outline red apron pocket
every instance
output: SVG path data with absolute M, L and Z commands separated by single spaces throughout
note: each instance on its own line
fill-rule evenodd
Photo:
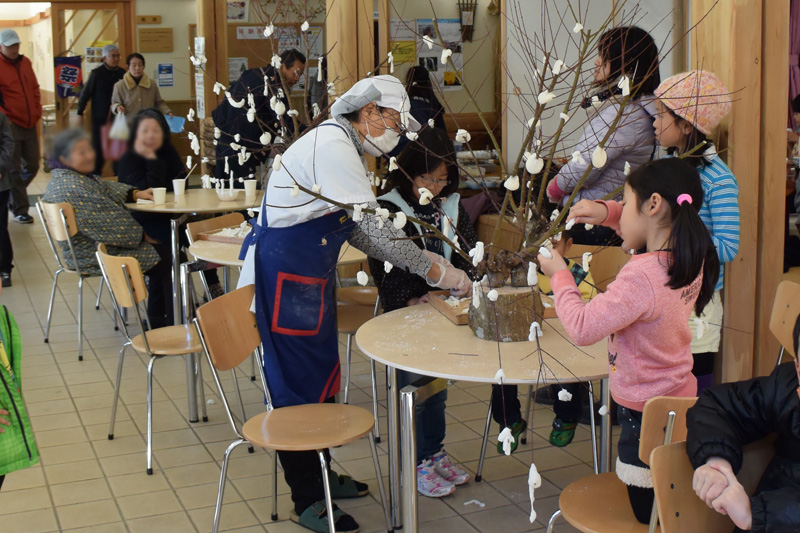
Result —
M 278 272 L 271 330 L 276 333 L 294 336 L 313 336 L 318 334 L 322 323 L 324 306 L 324 292 L 327 283 L 327 279 L 295 275 L 282 272 Z

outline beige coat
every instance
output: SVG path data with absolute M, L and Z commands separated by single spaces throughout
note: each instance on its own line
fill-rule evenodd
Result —
M 122 79 L 115 84 L 113 89 L 111 112 L 117 113 L 117 109 L 120 105 L 124 107 L 127 120 L 129 125 L 137 113 L 142 110 L 154 107 L 158 109 L 165 115 L 171 113 L 170 109 L 162 98 L 156 84 L 144 73 L 138 85 L 128 71 Z

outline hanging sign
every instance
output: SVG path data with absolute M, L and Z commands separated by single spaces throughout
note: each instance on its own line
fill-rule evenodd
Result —
M 78 96 L 82 85 L 81 56 L 72 56 L 70 57 L 58 57 L 54 58 L 55 72 L 55 80 L 57 88 L 57 96 L 61 98 L 72 96 Z

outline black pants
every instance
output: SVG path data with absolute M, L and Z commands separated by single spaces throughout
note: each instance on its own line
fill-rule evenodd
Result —
M 91 130 L 92 136 L 92 145 L 95 151 L 96 157 L 96 162 L 94 172 L 98 176 L 102 175 L 102 171 L 104 166 L 105 161 L 103 153 L 102 144 L 101 128 L 105 123 L 104 119 L 99 120 L 92 118 Z
M 278 451 L 278 456 L 284 471 L 284 477 L 290 488 L 292 500 L 294 504 L 295 512 L 299 515 L 312 504 L 324 499 L 324 492 L 320 460 L 316 451 L 291 452 L 287 451 Z M 328 469 L 330 468 L 330 453 L 326 448 L 325 453 Z M 334 397 L 330 397 L 325 403 L 334 403 Z
M 553 407 L 556 417 L 565 422 L 575 423 L 579 422 L 582 416 L 582 411 L 586 395 L 584 391 L 586 387 L 585 383 L 570 383 L 562 385 L 551 385 L 551 395 L 554 399 Z M 571 401 L 566 402 L 558 400 L 558 392 L 563 388 L 572 395 Z
M 0 487 L 1 489 L 5 478 L 5 475 L 1 475 L 3 476 L 0 476 Z
M 144 273 L 148 278 L 148 301 L 147 314 L 152 327 L 156 328 L 174 324 L 174 317 L 172 303 L 172 253 L 170 244 L 158 244 L 154 246 L 159 255 L 160 259 L 156 265 Z
M 6 272 L 10 273 L 13 267 L 13 250 L 8 227 L 8 206 L 11 190 L 0 191 L 0 272 Z
M 492 414 L 494 421 L 503 427 L 509 427 L 522 420 L 521 405 L 518 396 L 518 389 L 517 385 L 492 385 Z
M 618 460 L 626 465 L 628 470 L 632 468 L 649 469 L 648 465 L 642 462 L 638 454 L 641 431 L 642 412 L 617 406 L 618 419 L 621 427 L 618 445 Z M 637 521 L 644 524 L 649 522 L 654 500 L 654 490 L 650 488 L 644 488 L 629 484 L 624 476 L 617 470 L 621 480 L 626 484 L 631 506 Z M 629 471 L 629 475 L 635 475 Z

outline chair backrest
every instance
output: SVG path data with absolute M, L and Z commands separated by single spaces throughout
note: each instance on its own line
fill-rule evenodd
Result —
M 689 531 L 701 531 L 711 533 L 721 532 L 730 533 L 734 528 L 732 520 L 710 508 L 697 496 L 692 487 L 694 471 L 686 453 L 685 442 L 677 442 L 672 444 L 655 448 L 652 452 L 650 464 L 662 533 L 675 533 Z M 774 454 L 774 435 L 745 446 L 743 466 L 737 477 L 749 495 L 753 493 L 767 465 Z
M 245 219 L 241 213 L 236 212 L 212 218 L 189 223 L 186 224 L 186 231 L 190 244 L 197 240 L 200 233 L 216 230 L 241 224 Z
M 53 238 L 58 241 L 66 241 L 71 237 L 78 233 L 78 230 L 73 207 L 68 203 L 49 203 L 40 201 L 43 216 L 46 221 L 48 230 Z
M 640 438 L 639 457 L 645 464 L 649 464 L 651 453 L 654 448 L 664 445 L 669 413 L 674 411 L 675 415 L 670 442 L 685 441 L 687 432 L 686 421 L 686 413 L 695 403 L 698 398 L 666 397 L 655 397 L 646 402 L 643 412 Z
M 608 246 L 604 247 L 593 245 L 582 245 L 574 244 L 568 252 L 567 256 L 580 264 L 584 253 L 588 252 L 593 254 L 590 264 L 590 273 L 594 281 L 595 286 L 601 291 L 605 291 L 607 287 L 615 278 L 622 268 L 630 258 L 630 254 L 624 252 L 622 248 L 618 246 Z
M 778 285 L 771 313 L 769 325 L 769 329 L 778 340 L 785 350 L 792 355 L 796 355 L 794 351 L 794 340 L 793 331 L 796 319 L 800 313 L 800 285 L 791 281 L 785 280 Z
M 133 307 L 147 297 L 147 291 L 142 271 L 138 260 L 132 257 L 108 255 L 104 244 L 99 244 L 96 255 L 107 284 L 117 305 L 122 308 Z M 127 268 L 127 282 L 124 273 L 123 266 Z
M 255 315 L 249 311 L 254 295 L 254 285 L 249 285 L 216 298 L 197 309 L 197 323 L 211 362 L 218 371 L 230 370 L 239 365 L 258 348 L 261 342 Z

